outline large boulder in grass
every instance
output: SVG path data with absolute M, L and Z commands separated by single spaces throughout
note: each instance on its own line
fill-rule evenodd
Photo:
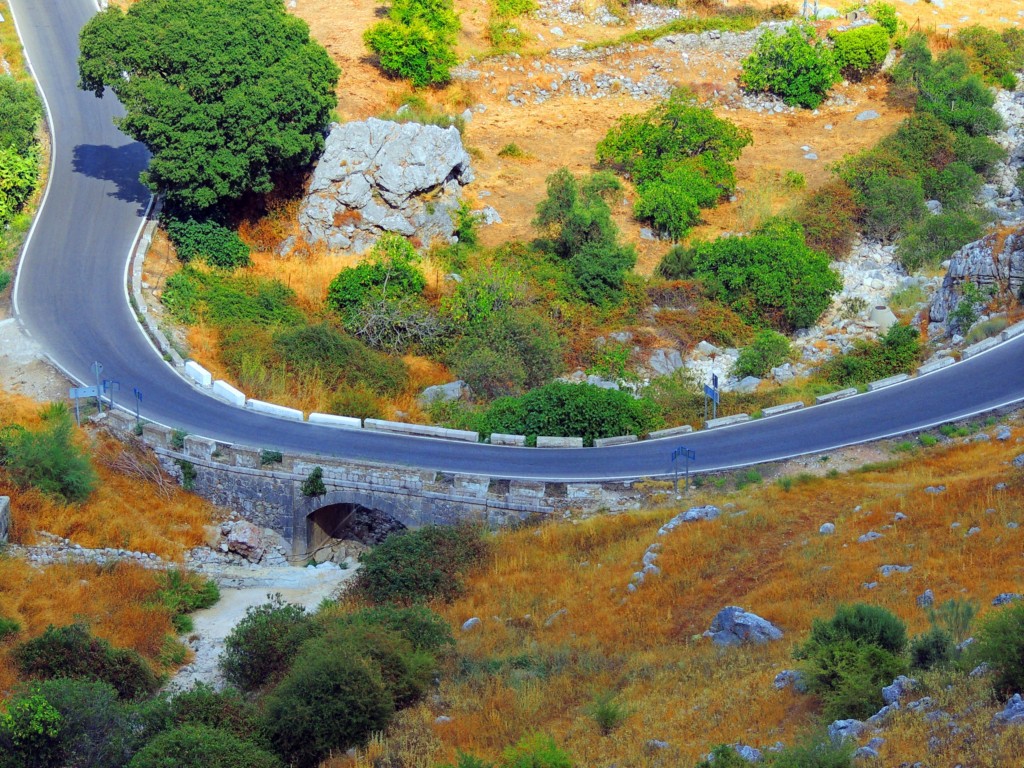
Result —
M 367 250 L 384 231 L 417 238 L 425 245 L 436 240 L 447 244 L 454 241 L 456 212 L 461 202 L 462 187 L 473 180 L 470 158 L 455 127 L 444 128 L 416 123 L 396 123 L 372 118 L 366 121 L 332 125 L 324 151 L 317 164 L 298 215 L 307 243 L 324 243 L 332 249 L 360 252 Z
M 769 621 L 740 607 L 728 606 L 720 611 L 714 618 L 709 629 L 703 635 L 711 638 L 716 645 L 725 646 L 733 646 L 747 643 L 762 644 L 783 638 L 783 632 Z

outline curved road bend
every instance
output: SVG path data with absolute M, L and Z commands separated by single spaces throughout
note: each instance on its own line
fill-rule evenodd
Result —
M 379 433 L 332 429 L 263 416 L 225 405 L 188 384 L 167 365 L 148 341 L 128 305 L 125 288 L 126 258 L 150 197 L 137 178 L 147 161 L 146 150 L 120 133 L 111 122 L 121 109 L 111 94 L 100 100 L 77 89 L 77 32 L 96 9 L 91 0 L 10 0 L 38 82 L 46 95 L 55 142 L 54 160 L 48 191 L 18 273 L 15 289 L 16 310 L 24 328 L 69 375 L 90 385 L 90 364 L 97 359 L 104 365 L 103 377 L 120 381 L 123 400 L 137 387 L 144 393 L 143 412 L 147 419 L 227 442 L 439 470 L 547 480 L 624 479 L 671 473 L 670 448 L 683 442 L 697 453 L 696 470 L 712 470 L 815 452 L 931 426 L 1024 399 L 1024 336 L 971 360 L 896 387 L 783 416 L 670 440 L 650 441 L 604 449 L 548 450 L 505 448 Z

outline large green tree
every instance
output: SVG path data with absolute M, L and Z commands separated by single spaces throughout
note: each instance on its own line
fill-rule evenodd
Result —
M 340 72 L 323 47 L 310 39 L 307 24 L 285 12 L 282 0 L 140 0 L 125 13 L 114 6 L 94 17 L 81 31 L 80 87 L 101 96 L 108 87 L 124 104 L 127 114 L 117 122 L 120 129 L 147 146 L 153 157 L 142 179 L 151 189 L 164 191 L 171 205 L 195 211 L 207 210 L 249 192 L 265 193 L 273 189 L 272 174 L 303 166 L 323 147 L 323 130 L 336 103 L 334 88 Z

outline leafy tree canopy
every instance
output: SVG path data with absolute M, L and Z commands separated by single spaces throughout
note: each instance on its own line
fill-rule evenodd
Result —
M 171 204 L 193 210 L 205 210 L 249 192 L 265 193 L 273 189 L 272 173 L 307 165 L 323 145 L 322 131 L 336 102 L 334 90 L 339 71 L 322 46 L 311 40 L 306 23 L 286 13 L 280 0 L 140 0 L 125 13 L 114 6 L 94 17 L 83 29 L 80 42 L 80 87 L 101 97 L 107 87 L 125 104 L 126 115 L 117 122 L 120 129 L 148 147 L 153 157 L 142 179 L 151 189 L 164 191 Z

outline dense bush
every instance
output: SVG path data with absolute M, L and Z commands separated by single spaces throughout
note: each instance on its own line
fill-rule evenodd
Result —
M 897 245 L 897 256 L 904 269 L 911 273 L 925 267 L 937 267 L 943 260 L 947 259 L 962 246 L 980 239 L 983 233 L 983 226 L 976 216 L 963 212 L 956 211 L 927 217 L 910 228 L 906 235 Z
M 231 733 L 201 725 L 184 725 L 164 732 L 158 735 L 134 756 L 129 764 L 129 768 L 281 768 L 281 763 L 276 756 Z
M 994 30 L 977 25 L 962 28 L 956 35 L 956 41 L 967 50 L 971 62 L 987 82 L 1009 90 L 1015 89 L 1017 84 L 1015 72 L 1024 66 L 1024 58 L 1007 43 L 1007 37 Z
M 516 745 L 505 750 L 502 757 L 502 768 L 573 768 L 573 764 L 568 755 L 558 747 L 553 738 L 545 734 L 537 733 L 532 735 L 524 736 Z
M 634 214 L 638 219 L 650 221 L 657 230 L 680 240 L 699 219 L 701 209 L 712 207 L 735 189 L 734 162 L 752 139 L 749 132 L 715 116 L 711 110 L 700 106 L 691 95 L 677 90 L 668 100 L 642 115 L 623 117 L 597 146 L 597 160 L 629 175 L 639 189 Z
M 772 368 L 782 365 L 790 356 L 791 350 L 788 338 L 772 330 L 764 330 L 757 333 L 751 344 L 741 349 L 733 371 L 734 375 L 741 377 L 748 376 L 762 377 L 768 374 Z
M 500 398 L 493 403 L 483 416 L 482 431 L 490 433 L 523 434 L 532 443 L 538 435 L 582 437 L 585 445 L 591 445 L 594 439 L 632 434 L 643 435 L 663 425 L 656 405 L 647 398 L 637 399 L 627 392 L 602 388 L 588 384 L 578 384 L 556 381 L 517 397 Z
M 395 707 L 374 662 L 313 642 L 309 648 L 297 657 L 289 673 L 265 700 L 264 714 L 265 726 L 274 749 L 291 765 L 301 768 L 314 768 L 333 751 L 343 750 L 364 743 L 374 732 L 384 730 Z
M 946 666 L 956 658 L 957 652 L 956 646 L 951 635 L 941 628 L 935 627 L 925 633 L 912 638 L 909 647 L 910 665 L 912 669 L 925 670 Z
M 21 628 L 20 624 L 16 621 L 0 615 L 0 642 L 12 637 L 20 632 Z
M 372 602 L 379 605 L 391 603 L 408 604 L 428 601 L 434 599 L 450 600 L 462 592 L 462 575 L 486 556 L 487 548 L 477 527 L 464 526 L 430 526 L 393 535 L 361 557 L 362 566 L 355 582 L 355 590 Z
M 964 209 L 973 203 L 984 180 L 970 165 L 962 161 L 953 161 L 940 170 L 926 169 L 924 176 L 924 188 L 926 196 L 930 199 L 938 199 L 948 212 Z
M 896 36 L 900 29 L 901 23 L 898 18 L 896 9 L 894 5 L 883 2 L 874 2 L 869 5 L 867 9 L 869 14 L 887 33 L 892 38 Z
M 259 744 L 263 737 L 258 711 L 254 704 L 236 689 L 228 688 L 219 691 L 204 683 L 199 683 L 189 689 L 178 693 L 170 700 L 170 715 L 176 726 L 196 725 L 227 732 L 240 739 Z
M 977 641 L 972 648 L 974 658 L 989 664 L 996 673 L 995 685 L 999 691 L 1006 694 L 1024 691 L 1024 602 L 1015 602 L 987 615 L 981 623 L 976 634 Z
M 419 259 L 414 249 L 405 238 L 393 233 L 384 233 L 374 245 L 368 257 L 357 266 L 345 268 L 333 279 L 328 288 L 327 303 L 334 310 L 343 316 L 350 312 L 372 296 L 375 290 L 383 291 L 392 298 L 420 294 L 427 282 L 416 265 Z
M 156 595 L 158 601 L 170 611 L 175 628 L 180 633 L 191 631 L 192 625 L 187 614 L 213 605 L 221 598 L 216 582 L 209 579 L 203 579 L 179 570 L 170 570 L 160 575 L 161 586 Z
M 409 641 L 414 649 L 437 653 L 454 644 L 454 640 L 450 626 L 443 618 L 433 611 L 423 605 L 397 606 L 385 604 L 374 607 L 362 608 L 334 619 L 337 626 L 361 626 L 370 627 L 379 626 L 400 634 Z
M 925 216 L 924 191 L 920 177 L 903 178 L 874 175 L 868 179 L 863 196 L 864 215 L 863 222 L 865 233 L 886 242 L 891 241 L 905 232 L 908 226 L 918 221 Z
M 164 222 L 168 236 L 174 245 L 178 258 L 186 263 L 198 258 L 205 260 L 210 265 L 227 269 L 248 266 L 250 262 L 250 248 L 242 241 L 237 232 L 212 219 L 203 219 L 168 217 Z
M 320 378 L 328 387 L 363 387 L 379 394 L 393 394 L 404 390 L 408 383 L 408 372 L 405 364 L 400 358 L 384 355 L 369 348 L 358 340 L 341 332 L 327 322 L 283 331 L 273 338 L 273 347 L 289 371 L 298 376 Z
M 834 56 L 836 64 L 844 75 L 858 79 L 877 70 L 883 63 L 889 50 L 889 35 L 886 29 L 879 24 L 873 24 L 831 34 L 834 46 Z
M 862 385 L 876 380 L 903 373 L 909 373 L 917 363 L 921 348 L 918 329 L 906 325 L 895 324 L 877 342 L 857 342 L 853 351 L 831 359 L 819 369 L 819 374 L 829 382 L 841 386 Z
M 840 72 L 831 49 L 817 38 L 812 27 L 793 25 L 780 34 L 770 31 L 764 33 L 758 40 L 751 55 L 743 61 L 741 78 L 744 86 L 750 90 L 771 92 L 783 98 L 787 104 L 813 109 L 819 106 L 832 86 L 840 81 Z
M 838 606 L 832 620 L 814 620 L 810 637 L 796 652 L 797 657 L 805 660 L 804 667 L 810 690 L 821 695 L 825 705 L 827 719 L 854 718 L 863 719 L 873 714 L 882 705 L 881 688 L 907 669 L 901 655 L 907 643 L 905 626 L 897 617 L 880 607 L 858 604 Z
M 302 322 L 303 317 L 296 304 L 294 292 L 281 282 L 248 275 L 232 275 L 210 272 L 201 272 L 187 266 L 168 279 L 160 300 L 176 319 L 187 324 L 194 324 L 202 318 L 220 328 L 236 327 L 247 324 L 264 327 L 295 325 Z
M 97 484 L 97 476 L 85 452 L 74 443 L 73 422 L 65 405 L 44 410 L 44 425 L 38 430 L 31 431 L 15 425 L 0 431 L 0 466 L 15 484 L 23 488 L 32 487 L 71 503 L 82 502 L 91 494 Z
M 270 602 L 247 609 L 245 617 L 235 626 L 225 640 L 225 648 L 220 660 L 220 666 L 227 680 L 245 691 L 256 690 L 281 678 L 304 642 L 320 633 L 321 627 L 298 605 L 284 603 L 278 595 L 274 595 Z
M 354 387 L 345 385 L 334 391 L 328 410 L 332 414 L 355 417 L 360 419 L 375 418 L 379 419 L 384 418 L 384 411 L 380 401 L 372 391 L 361 386 Z
M 574 297 L 599 306 L 613 305 L 621 301 L 626 274 L 635 265 L 636 255 L 632 247 L 620 244 L 618 229 L 612 220 L 610 209 L 605 198 L 621 188 L 617 180 L 608 173 L 598 173 L 578 181 L 565 167 L 547 177 L 547 197 L 538 204 L 534 224 L 545 236 L 538 241 L 539 247 L 567 271 L 568 290 Z
M 25 155 L 32 150 L 35 142 L 36 130 L 42 117 L 42 105 L 38 95 L 30 80 L 16 80 L 12 75 L 0 75 L 0 148 L 12 148 L 16 154 Z
M 796 218 L 804 230 L 806 243 L 810 248 L 827 253 L 832 259 L 839 260 L 848 256 L 858 230 L 857 224 L 861 211 L 851 188 L 842 179 L 832 179 L 820 187 L 810 195 L 799 209 Z
M 393 0 L 388 19 L 373 26 L 364 33 L 364 40 L 369 49 L 378 55 L 381 68 L 389 74 L 410 80 L 417 87 L 444 84 L 451 79 L 450 71 L 457 63 L 453 45 L 460 25 L 451 0 Z
M 335 88 L 339 70 L 323 47 L 311 39 L 305 22 L 290 13 L 276 0 L 180 0 L 131 4 L 127 13 L 115 5 L 91 18 L 80 35 L 80 87 L 101 96 L 108 87 L 126 108 L 126 115 L 118 120 L 120 130 L 146 145 L 152 155 L 141 180 L 165 195 L 171 204 L 190 210 L 206 210 L 249 193 L 268 193 L 273 187 L 273 174 L 304 168 L 324 146 L 324 129 L 336 104 Z
M 836 743 L 825 733 L 812 733 L 771 756 L 770 761 L 771 768 L 850 768 L 853 764 L 853 755 L 856 749 L 856 741 L 849 739 Z
M 159 681 L 146 662 L 134 650 L 113 648 L 106 640 L 95 637 L 80 623 L 61 627 L 49 626 L 41 636 L 29 640 L 15 647 L 11 657 L 23 676 L 44 680 L 66 678 L 105 682 L 112 686 L 122 699 L 135 699 L 154 692 L 158 686 Z
M 13 700 L 7 705 L 4 712 L 0 713 L 0 768 L 50 768 L 58 763 L 62 755 L 62 747 L 59 739 L 60 735 L 61 719 L 59 712 L 40 695 L 33 694 Z
M 488 398 L 516 394 L 548 382 L 563 370 L 562 342 L 551 324 L 534 310 L 526 307 L 509 307 L 488 314 L 469 326 L 466 334 L 449 353 L 450 364 L 460 378 L 464 380 L 476 395 Z
M 782 330 L 812 326 L 830 304 L 832 294 L 842 286 L 837 274 L 830 269 L 828 255 L 807 247 L 801 225 L 788 220 L 772 219 L 749 236 L 722 238 L 710 243 L 699 243 L 692 250 L 694 273 L 704 284 L 709 295 L 725 302 L 745 320 L 754 324 L 769 325 Z M 672 278 L 677 276 L 665 274 L 667 267 L 661 273 Z
M 33 152 L 22 154 L 12 147 L 0 147 L 0 226 L 6 226 L 14 214 L 20 210 L 35 188 L 39 173 L 38 156 Z

